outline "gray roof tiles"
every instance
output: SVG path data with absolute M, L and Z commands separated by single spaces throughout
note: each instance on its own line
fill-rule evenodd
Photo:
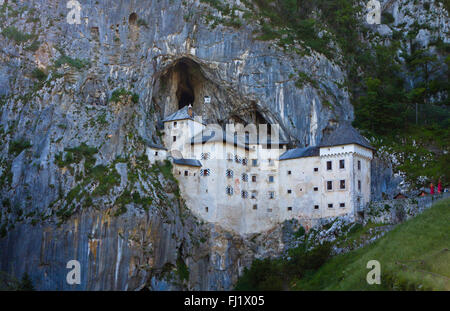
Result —
M 288 150 L 280 156 L 279 160 L 284 160 L 300 158 L 306 157 L 319 156 L 319 147 L 315 146 L 308 146 L 310 147 L 301 148 L 297 148 Z
M 184 159 L 186 158 L 175 159 L 174 157 L 173 161 L 175 164 L 182 165 L 198 167 L 202 167 L 202 165 L 200 161 L 195 159 Z
M 324 137 L 318 147 L 325 147 L 342 145 L 351 144 L 357 144 L 369 149 L 375 150 L 365 138 L 354 128 L 350 124 L 342 125 L 330 134 Z

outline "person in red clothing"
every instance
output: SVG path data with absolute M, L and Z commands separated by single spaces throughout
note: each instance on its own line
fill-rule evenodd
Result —
M 434 193 L 434 186 L 432 182 L 430 185 L 430 194 L 433 195 Z
M 442 192 L 442 186 L 441 179 L 439 179 L 438 184 L 438 194 L 441 194 Z

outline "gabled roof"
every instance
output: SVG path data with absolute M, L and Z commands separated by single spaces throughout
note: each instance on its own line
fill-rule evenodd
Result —
M 237 137 L 231 136 L 232 135 L 227 135 L 226 132 L 222 131 L 222 135 L 218 134 L 216 134 L 216 131 L 211 130 L 213 131 L 203 131 L 191 138 L 191 144 L 201 143 L 212 142 L 225 142 L 236 145 L 243 148 L 248 149 L 248 146 L 238 141 Z
M 183 159 L 185 158 L 175 159 L 174 157 L 173 161 L 175 164 L 182 165 L 198 167 L 201 167 L 202 165 L 200 161 L 195 159 Z
M 342 145 L 353 144 L 357 144 L 366 148 L 370 149 L 375 150 L 365 138 L 354 128 L 349 124 L 344 124 L 339 127 L 329 135 L 324 136 L 318 147 L 325 147 Z
M 300 158 L 306 157 L 319 156 L 319 147 L 315 146 L 308 146 L 310 147 L 301 148 L 297 148 L 288 150 L 280 156 L 279 160 L 284 160 Z
M 150 148 L 163 150 L 167 150 L 168 149 L 163 146 L 158 144 L 147 142 L 147 144 Z
M 192 118 L 188 113 L 188 106 L 184 106 L 184 107 L 172 114 L 168 116 L 161 121 L 166 122 L 171 121 L 182 120 L 187 119 L 194 120 L 195 115 L 194 111 L 192 114 Z

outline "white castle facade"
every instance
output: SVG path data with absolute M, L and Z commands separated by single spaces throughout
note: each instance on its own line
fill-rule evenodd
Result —
M 321 145 L 287 150 L 285 142 L 273 140 L 273 132 L 268 141 L 251 129 L 246 133 L 231 135 L 222 132 L 220 127 L 207 126 L 194 116 L 191 107 L 185 107 L 164 119 L 163 146 L 152 145 L 146 149 L 150 162 L 170 158 L 174 164 L 173 173 L 179 182 L 181 193 L 191 211 L 206 221 L 218 224 L 227 229 L 243 234 L 255 233 L 265 231 L 288 219 L 297 219 L 306 227 L 311 226 L 316 219 L 345 215 L 353 216 L 370 201 L 370 167 L 374 149 L 352 126 L 342 126 L 321 141 Z

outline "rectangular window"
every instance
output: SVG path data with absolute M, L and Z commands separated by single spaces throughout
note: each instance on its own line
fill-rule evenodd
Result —
M 333 208 L 333 204 L 331 202 L 329 205 L 328 203 L 328 208 Z
M 314 209 L 318 210 L 319 209 L 319 205 L 314 205 Z
M 318 187 L 314 187 L 314 191 L 318 191 Z
M 208 212 L 208 207 L 205 207 L 205 210 L 207 214 Z
M 270 166 L 274 166 L 274 160 L 272 159 L 268 159 L 268 165 Z
M 314 170 L 314 172 L 318 172 L 318 167 L 315 167 Z
M 269 199 L 274 199 L 275 195 L 275 192 L 273 191 L 269 191 Z
M 359 159 L 357 163 L 358 169 L 359 170 L 361 170 L 361 162 Z
M 327 161 L 327 170 L 332 170 L 332 161 Z
M 327 181 L 327 190 L 331 191 L 333 189 L 332 186 L 332 181 Z
M 257 159 L 252 159 L 252 166 L 257 166 L 258 164 L 258 163 Z
M 156 150 L 155 155 L 156 156 L 158 156 L 158 152 Z
M 257 176 L 256 175 L 252 175 L 252 182 L 256 182 L 257 180 Z
M 287 192 L 289 194 L 291 194 L 292 191 L 290 190 L 292 189 L 288 189 Z
M 176 140 L 176 136 L 173 136 L 173 142 L 177 141 Z
M 345 207 L 345 203 L 340 203 L 340 207 L 342 208 Z
M 345 160 L 341 160 L 340 159 L 339 164 L 340 169 L 345 169 Z
M 269 183 L 273 183 L 274 181 L 274 176 L 270 175 L 272 176 L 269 176 Z
M 288 211 L 292 211 L 292 207 L 288 207 L 287 209 Z
M 257 205 L 255 205 L 257 204 L 253 205 L 253 210 L 257 210 Z
M 273 209 L 269 208 L 268 207 L 267 212 L 272 212 L 272 210 Z
M 251 193 L 251 197 L 252 199 L 256 199 L 257 193 L 256 191 L 252 191 Z
M 292 172 L 290 170 L 286 173 L 289 175 L 291 175 Z
M 184 171 L 184 176 L 188 176 L 188 171 Z
M 345 189 L 345 180 L 340 180 L 340 189 Z
M 361 180 L 358 180 L 358 189 L 360 192 L 361 188 Z
M 177 122 L 172 123 L 174 124 L 174 128 L 177 127 Z

